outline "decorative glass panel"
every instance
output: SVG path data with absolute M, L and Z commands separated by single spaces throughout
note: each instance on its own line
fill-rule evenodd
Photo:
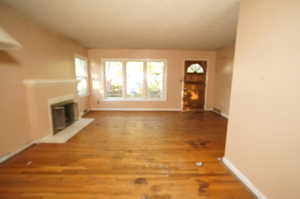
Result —
M 187 73 L 195 73 L 200 74 L 204 73 L 204 71 L 203 67 L 199 64 L 193 64 L 189 66 L 187 70 Z
M 132 97 L 134 98 L 143 96 L 144 80 L 144 62 L 131 61 L 126 63 L 126 81 L 127 79 L 126 86 L 126 94 L 128 97 Z
M 122 62 L 114 61 L 109 61 L 105 62 L 105 77 L 106 93 L 106 97 L 122 97 L 123 83 L 123 66 Z

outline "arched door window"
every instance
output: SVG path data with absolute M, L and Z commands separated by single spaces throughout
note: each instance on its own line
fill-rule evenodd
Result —
M 203 67 L 199 64 L 191 64 L 187 69 L 187 73 L 192 73 L 203 74 L 205 72 Z

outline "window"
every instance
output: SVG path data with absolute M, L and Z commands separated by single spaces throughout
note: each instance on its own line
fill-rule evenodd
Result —
M 105 84 L 106 90 L 106 96 L 109 97 L 121 97 L 123 96 L 122 91 L 123 93 L 123 69 L 122 62 L 112 61 L 110 61 L 105 63 L 105 72 L 106 86 Z
M 190 65 L 187 69 L 187 73 L 195 73 L 200 74 L 204 73 L 204 70 L 202 66 L 198 64 L 194 64 Z
M 147 65 L 147 86 L 148 84 L 147 92 L 147 96 L 150 98 L 162 98 L 163 91 L 164 75 L 164 63 L 162 62 L 148 62 Z
M 103 64 L 104 66 L 104 96 L 106 100 L 161 100 L 165 99 L 166 95 L 165 89 L 166 85 L 165 83 L 166 81 L 166 66 L 165 61 L 157 60 L 104 60 Z
M 83 58 L 79 57 L 76 57 L 75 60 L 75 74 L 77 81 L 78 79 L 77 87 L 77 91 L 79 96 L 87 96 L 88 94 L 88 71 L 87 60 Z
M 126 97 L 131 98 L 139 98 L 143 97 L 144 91 L 144 62 L 127 62 L 126 65 Z

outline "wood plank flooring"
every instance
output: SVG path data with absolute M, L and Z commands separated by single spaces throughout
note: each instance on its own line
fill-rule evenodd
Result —
M 197 113 L 165 112 L 92 112 L 85 116 L 97 119 L 65 144 L 40 144 L 32 147 L 4 163 L 0 165 L 0 199 L 117 199 L 254 199 L 255 197 L 233 176 L 217 158 L 222 157 L 224 153 L 225 137 L 227 120 L 211 112 Z M 201 161 L 205 164 L 199 168 L 194 164 Z

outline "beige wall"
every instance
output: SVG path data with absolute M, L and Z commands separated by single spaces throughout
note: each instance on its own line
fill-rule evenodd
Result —
M 216 53 L 216 58 L 215 79 L 215 90 L 214 103 L 214 107 L 218 109 L 224 114 L 228 116 L 229 112 L 229 108 L 231 89 L 231 85 L 233 69 L 234 45 L 229 47 L 225 47 L 217 50 Z
M 157 59 L 167 59 L 167 101 L 143 102 L 111 102 L 103 101 L 103 94 L 102 90 L 96 89 L 92 89 L 92 95 L 90 99 L 90 106 L 93 108 L 142 108 L 177 109 L 181 109 L 181 96 L 182 84 L 181 80 L 183 79 L 184 71 L 184 60 L 189 59 L 202 60 L 200 59 L 208 60 L 208 77 L 206 107 L 212 109 L 214 93 L 213 91 L 214 83 L 215 52 L 211 51 L 199 51 L 177 50 L 153 50 L 141 49 L 137 50 L 121 49 L 94 49 L 88 51 L 89 55 L 91 76 L 95 82 L 95 80 L 101 82 L 100 76 L 101 68 L 101 59 L 106 58 L 135 58 L 140 59 L 144 58 Z M 99 104 L 96 103 L 99 99 Z
M 31 92 L 28 93 L 23 83 L 23 79 L 74 79 L 74 72 L 73 59 L 75 54 L 79 54 L 83 56 L 87 56 L 87 51 L 74 42 L 58 35 L 47 31 L 21 15 L 14 10 L 0 4 L 0 25 L 18 41 L 22 44 L 23 48 L 16 51 L 0 51 L 0 91 L 1 95 L 0 112 L 0 122 L 1 126 L 0 133 L 0 156 L 12 152 L 29 143 L 35 138 L 39 138 L 43 133 L 37 134 L 31 130 L 32 128 L 29 114 L 32 110 L 27 109 L 29 102 L 25 99 L 32 99 L 32 96 L 28 96 Z M 45 87 L 43 91 L 45 95 L 54 93 L 54 88 L 58 95 L 63 88 Z M 65 92 L 71 93 L 75 91 L 74 87 Z M 43 115 L 41 119 L 43 121 L 48 120 L 47 116 Z M 40 101 L 36 97 L 35 101 Z
M 29 121 L 27 113 L 26 106 L 25 95 L 26 95 L 24 87 L 22 83 L 23 76 L 24 76 L 22 67 L 19 66 L 16 60 L 7 53 L 0 50 L 0 91 L 1 95 L 0 112 L 0 125 L 1 123 L 0 132 L 0 156 L 7 153 L 17 149 L 19 147 L 31 141 Z M 1 10 L 0 13 L 1 16 Z
M 300 61 L 299 57 L 300 47 L 299 35 L 300 31 L 300 0 L 294 0 L 253 0 L 242 0 L 240 14 L 235 59 L 229 123 L 225 156 L 253 182 L 256 187 L 270 199 L 277 199 L 300 198 L 300 191 L 299 187 L 300 181 L 300 160 L 299 156 L 300 148 L 300 103 Z

